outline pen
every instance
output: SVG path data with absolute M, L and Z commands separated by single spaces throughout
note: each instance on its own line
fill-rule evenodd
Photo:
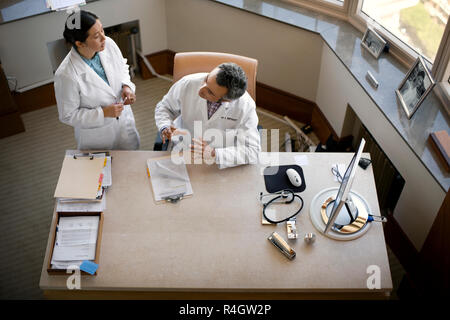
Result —
M 128 99 L 126 97 L 125 100 L 121 99 L 120 99 L 118 103 L 122 103 L 123 105 L 127 104 L 124 102 Z M 119 117 L 116 117 L 117 120 L 119 120 Z M 121 100 L 123 101 L 120 101 Z

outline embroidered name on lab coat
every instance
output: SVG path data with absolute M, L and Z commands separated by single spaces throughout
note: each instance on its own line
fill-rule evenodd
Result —
M 226 117 L 222 116 L 221 119 L 229 120 L 233 121 L 237 121 L 237 119 L 229 117 Z

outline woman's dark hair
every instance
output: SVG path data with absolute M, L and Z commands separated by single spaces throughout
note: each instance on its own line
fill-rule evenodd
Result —
M 67 18 L 63 35 L 66 41 L 74 46 L 76 41 L 84 42 L 87 38 L 89 29 L 95 24 L 98 17 L 94 14 L 87 11 L 81 10 L 73 13 Z

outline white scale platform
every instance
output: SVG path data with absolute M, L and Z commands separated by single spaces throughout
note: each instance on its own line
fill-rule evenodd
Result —
M 322 190 L 312 199 L 310 209 L 310 217 L 315 228 L 327 237 L 337 240 L 352 240 L 358 238 L 367 232 L 370 228 L 371 223 L 365 222 L 363 226 L 357 231 L 353 233 L 344 233 L 334 229 L 332 229 L 325 235 L 324 231 L 327 223 L 323 220 L 321 212 L 322 206 L 330 197 L 332 198 L 336 197 L 339 187 L 335 187 Z M 358 212 L 365 212 L 368 216 L 372 215 L 370 208 L 366 200 L 361 195 L 351 190 L 349 193 L 355 206 L 358 208 Z M 337 223 L 342 215 L 347 215 L 346 210 L 341 210 L 336 221 Z

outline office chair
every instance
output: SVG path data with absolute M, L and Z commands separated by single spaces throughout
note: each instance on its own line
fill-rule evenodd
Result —
M 207 52 L 184 52 L 182 53 L 177 53 L 174 58 L 173 81 L 174 83 L 183 77 L 189 74 L 212 71 L 218 65 L 225 62 L 233 62 L 240 66 L 246 74 L 247 78 L 247 91 L 256 102 L 256 77 L 258 60 L 243 56 L 225 53 Z M 163 146 L 161 137 L 158 132 L 154 146 L 154 150 L 167 150 L 168 142 L 166 142 Z

